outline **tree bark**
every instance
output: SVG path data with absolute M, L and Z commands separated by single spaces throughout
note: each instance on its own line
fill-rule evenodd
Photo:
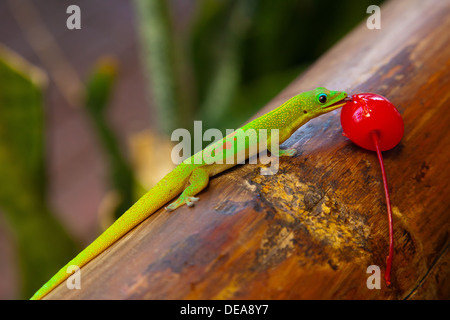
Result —
M 448 132 L 450 121 L 448 106 L 450 102 L 450 7 L 448 1 L 397 0 L 389 2 L 381 8 L 381 30 L 369 30 L 364 22 L 342 40 L 255 116 L 266 113 L 297 93 L 321 86 L 350 93 L 373 92 L 385 96 L 398 108 L 405 122 L 405 134 L 400 144 L 392 150 L 383 153 L 390 189 L 393 212 L 395 245 L 391 288 L 385 285 L 383 278 L 388 250 L 388 223 L 382 180 L 376 153 L 359 148 L 342 135 L 339 109 L 311 121 L 297 131 L 282 147 L 294 147 L 298 154 L 295 158 L 281 158 L 278 174 L 270 176 L 260 176 L 260 165 L 239 165 L 212 179 L 207 189 L 199 194 L 200 200 L 191 209 L 185 206 L 169 213 L 162 208 L 81 270 L 81 290 L 68 290 L 64 282 L 48 295 L 48 299 L 448 299 L 450 295 L 449 274 L 450 136 Z M 371 275 L 366 271 L 371 264 L 381 268 L 381 289 L 368 289 L 366 281 Z

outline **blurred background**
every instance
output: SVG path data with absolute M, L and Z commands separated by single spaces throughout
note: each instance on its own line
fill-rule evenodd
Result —
M 382 2 L 371 0 L 286 0 L 282 1 L 260 0 L 177 0 L 159 1 L 137 0 L 0 0 L 0 299 L 17 299 L 28 298 L 78 252 L 93 240 L 140 196 L 174 166 L 170 159 L 172 131 L 177 128 L 192 129 L 194 120 L 203 120 L 203 128 L 236 129 L 274 97 L 331 46 L 369 16 L 366 12 L 368 6 Z M 74 3 L 80 8 L 81 29 L 69 29 L 66 24 L 74 12 L 65 12 Z

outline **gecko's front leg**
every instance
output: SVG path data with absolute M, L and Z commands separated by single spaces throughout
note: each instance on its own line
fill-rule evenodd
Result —
M 276 151 L 270 149 L 272 148 L 268 147 L 268 149 L 271 153 L 272 154 L 278 157 L 291 157 L 296 155 L 297 154 L 297 150 L 293 148 L 285 149 L 279 149 Z
M 296 155 L 297 154 L 297 150 L 292 148 L 293 149 L 287 149 L 279 150 L 278 156 L 281 157 L 291 157 Z

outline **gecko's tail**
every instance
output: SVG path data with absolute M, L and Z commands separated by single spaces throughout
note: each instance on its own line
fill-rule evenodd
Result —
M 188 166 L 181 164 L 168 174 L 144 195 L 93 242 L 60 270 L 31 297 L 31 300 L 37 300 L 41 299 L 71 275 L 68 273 L 68 267 L 73 266 L 80 268 L 86 264 L 109 247 L 115 242 L 165 204 L 182 192 L 188 181 L 191 171 Z

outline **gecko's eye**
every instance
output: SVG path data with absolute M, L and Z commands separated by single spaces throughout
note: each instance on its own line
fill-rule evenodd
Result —
M 320 102 L 318 103 L 325 104 L 327 101 L 327 95 L 322 93 L 323 94 L 319 94 L 317 98 L 317 100 Z

